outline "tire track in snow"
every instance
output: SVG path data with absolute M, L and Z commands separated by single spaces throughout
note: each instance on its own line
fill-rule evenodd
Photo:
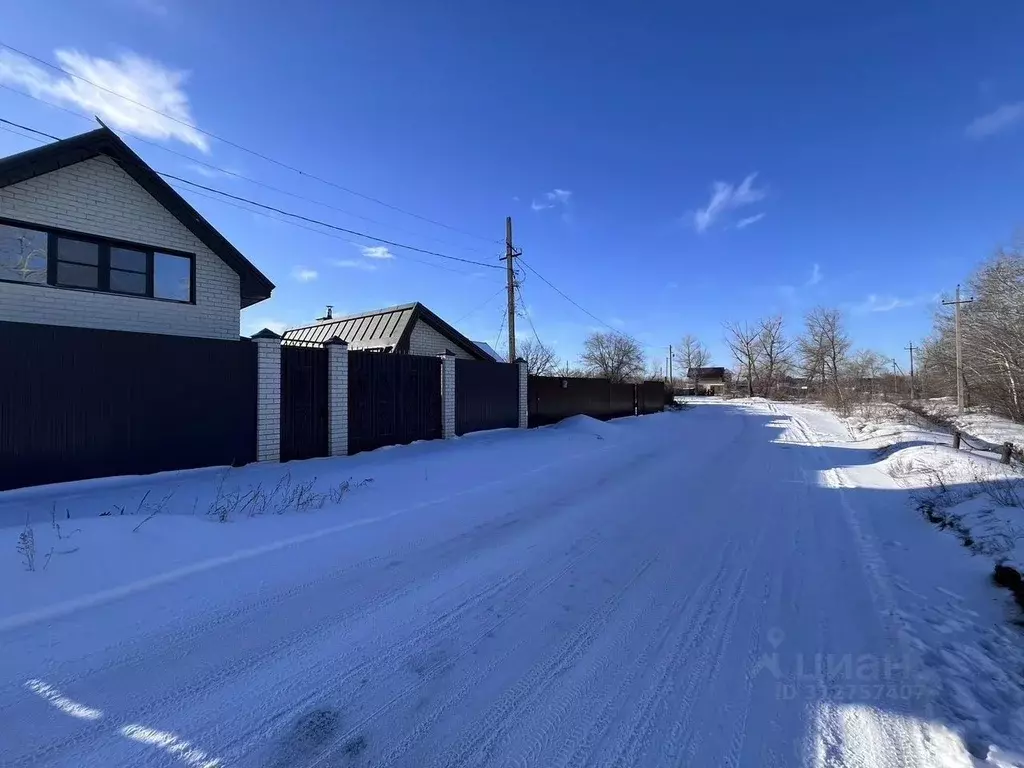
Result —
M 420 680 L 403 688 L 329 744 L 308 764 L 307 768 L 323 765 L 325 760 L 341 746 L 358 733 L 369 723 L 374 721 L 400 701 L 407 698 L 426 683 L 433 680 L 445 667 L 454 665 L 474 651 L 481 643 L 498 629 L 506 624 L 525 607 L 528 590 L 523 590 L 521 604 L 505 613 L 501 618 L 487 627 L 453 658 L 440 662 L 425 670 Z M 459 689 L 459 694 L 448 698 L 447 706 L 435 708 L 425 722 L 421 723 L 404 742 L 405 750 L 418 741 L 440 716 L 442 712 L 469 693 L 472 687 L 468 682 Z M 567 575 L 575 565 L 591 554 L 600 543 L 600 539 L 588 548 L 581 551 L 561 569 L 540 584 L 538 589 L 527 597 L 532 599 L 538 597 Z M 524 636 L 513 648 L 517 648 L 527 640 Z M 506 658 L 513 653 L 511 649 L 501 657 Z M 474 684 L 485 676 L 477 675 Z M 396 755 L 387 759 L 394 760 Z
M 673 695 L 675 686 L 675 672 L 685 658 L 703 646 L 705 638 L 720 636 L 727 640 L 731 618 L 736 610 L 736 604 L 744 586 L 748 568 L 744 567 L 728 585 L 729 599 L 723 615 L 720 611 L 722 597 L 727 591 L 723 572 L 699 604 L 695 627 L 681 627 L 671 654 L 663 654 L 655 670 L 653 684 L 649 685 L 645 694 L 634 708 L 635 716 L 625 728 L 608 763 L 615 766 L 639 766 L 642 753 L 651 743 L 662 708 Z M 696 656 L 696 669 L 688 668 L 691 677 L 701 674 L 707 662 L 707 653 Z M 687 688 L 684 707 L 692 706 L 692 689 Z
M 717 570 L 709 569 L 708 574 L 695 589 L 684 594 L 683 598 L 672 605 L 654 631 L 644 649 L 633 661 L 616 687 L 606 689 L 603 698 L 604 704 L 593 718 L 577 718 L 572 729 L 566 736 L 556 756 L 549 764 L 559 766 L 584 765 L 584 757 L 593 754 L 595 747 L 608 733 L 614 722 L 615 716 L 622 708 L 626 699 L 624 695 L 647 670 L 650 658 L 660 652 L 665 642 L 677 626 L 688 624 L 695 613 L 699 611 L 703 604 L 694 602 L 694 598 L 712 589 L 725 575 L 734 547 L 730 543 L 723 548 Z M 593 673 L 590 677 L 590 685 L 580 697 L 585 701 L 593 701 L 591 689 L 606 680 L 600 675 Z M 525 762 L 524 765 L 536 765 L 538 762 Z
M 150 721 L 169 704 L 187 700 L 194 706 L 202 693 L 212 694 L 212 691 L 243 671 L 260 666 L 287 648 L 297 655 L 318 643 L 318 636 L 332 629 L 341 630 L 359 611 L 353 610 L 343 617 L 328 617 L 311 629 L 304 629 L 287 635 L 255 655 L 232 658 L 232 663 L 220 668 L 215 674 L 195 677 L 188 684 L 164 689 L 161 695 L 133 708 L 127 708 L 100 722 L 92 723 L 64 739 L 50 742 L 41 750 L 22 756 L 7 764 L 14 766 L 29 766 L 47 762 L 45 758 L 109 733 L 112 727 L 111 722 L 122 724 Z M 485 583 L 484 588 L 435 618 L 424 627 L 422 631 L 442 632 L 481 602 L 499 592 L 522 573 L 517 572 L 492 583 Z M 399 647 L 419 647 L 423 634 L 419 632 Z M 366 662 L 351 669 L 349 675 L 356 675 L 371 662 Z M 412 625 L 422 617 L 417 615 L 407 620 L 402 626 Z M 301 644 L 295 642 L 298 637 L 305 639 Z M 338 664 L 338 660 L 331 660 L 331 666 Z
M 656 562 L 656 556 L 647 559 L 626 583 L 604 601 L 599 608 L 592 612 L 544 663 L 536 665 L 511 688 L 505 691 L 501 697 L 488 711 L 482 721 L 473 725 L 474 736 L 466 743 L 452 749 L 442 764 L 448 768 L 464 765 L 483 765 L 493 756 L 494 751 L 503 743 L 516 724 L 511 716 L 529 701 L 539 697 L 567 670 L 576 665 L 595 641 L 598 632 L 619 606 L 626 594 Z

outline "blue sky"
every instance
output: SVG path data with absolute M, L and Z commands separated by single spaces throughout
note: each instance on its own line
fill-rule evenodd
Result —
M 904 346 L 928 333 L 935 295 L 952 287 L 1024 222 L 1020 202 L 1024 140 L 1023 4 L 1015 3 L 731 3 L 705 7 L 678 3 L 500 2 L 446 4 L 403 2 L 296 4 L 302 11 L 283 15 L 280 4 L 177 0 L 101 0 L 55 4 L 7 0 L 0 40 L 310 174 L 459 230 L 447 229 L 305 177 L 92 89 L 7 51 L 0 53 L 0 82 L 73 110 L 101 114 L 110 124 L 202 161 L 319 202 L 288 197 L 128 138 L 153 167 L 272 205 L 426 249 L 497 265 L 506 214 L 514 217 L 517 243 L 532 266 L 603 322 L 637 336 L 657 359 L 685 333 L 695 333 L 728 365 L 721 324 L 781 312 L 795 331 L 804 312 L 818 303 L 844 308 L 857 346 L 905 358 Z M 245 312 L 242 330 L 311 321 L 332 303 L 338 313 L 419 300 L 474 338 L 495 342 L 504 310 L 501 272 L 402 250 L 363 250 L 359 238 L 326 236 L 190 193 L 188 198 L 278 285 L 272 299 Z M 541 338 L 571 359 L 596 323 L 527 271 L 522 293 Z M 0 88 L 0 116 L 63 136 L 90 129 L 88 121 Z M 0 154 L 28 148 L 36 143 L 0 130 Z M 519 335 L 533 335 L 523 318 Z

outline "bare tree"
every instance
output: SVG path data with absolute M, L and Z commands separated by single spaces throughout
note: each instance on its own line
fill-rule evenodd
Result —
M 710 361 L 710 352 L 693 334 L 687 334 L 679 344 L 678 351 L 674 353 L 673 357 L 693 383 L 695 395 L 698 393 L 702 369 L 706 367 Z
M 803 362 L 803 366 L 806 371 L 815 371 L 819 365 L 823 396 L 828 386 L 833 404 L 842 409 L 846 407 L 841 378 L 851 346 L 851 342 L 844 328 L 842 316 L 839 310 L 819 307 L 811 311 L 805 318 L 805 333 L 798 343 Z
M 782 315 L 777 315 L 759 321 L 757 342 L 759 347 L 759 358 L 761 359 L 759 389 L 765 397 L 772 398 L 782 378 L 788 375 L 792 365 L 791 354 L 792 342 L 785 337 Z
M 748 396 L 753 396 L 762 356 L 760 341 L 760 328 L 752 327 L 748 324 L 725 323 L 726 341 L 742 374 L 746 379 L 746 384 Z
M 584 351 L 580 359 L 586 369 L 595 375 L 618 382 L 634 380 L 643 376 L 645 361 L 642 347 L 636 339 L 622 332 L 594 332 L 584 341 Z
M 870 399 L 881 390 L 883 381 L 889 372 L 890 359 L 872 350 L 859 350 L 850 357 L 846 367 L 846 377 L 850 382 L 851 389 L 856 393 L 862 395 L 866 393 Z
M 967 403 L 987 406 L 1018 421 L 1024 420 L 1024 255 L 1021 244 L 1001 251 L 980 266 L 968 282 L 968 290 L 975 302 L 961 306 L 961 326 L 964 387 Z M 936 316 L 933 334 L 922 348 L 920 358 L 922 379 L 933 394 L 952 395 L 956 389 L 955 339 L 953 313 L 949 307 L 942 307 Z
M 555 352 L 549 347 L 545 345 L 538 339 L 526 339 L 517 343 L 517 352 L 519 357 L 526 361 L 527 370 L 529 375 L 550 375 L 554 372 L 558 362 Z

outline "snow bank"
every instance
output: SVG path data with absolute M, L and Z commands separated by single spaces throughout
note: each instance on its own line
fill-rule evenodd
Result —
M 616 447 L 641 441 L 681 415 L 668 413 L 603 422 L 581 415 L 548 429 L 486 431 L 461 440 L 425 442 L 346 457 L 82 481 L 0 492 L 0 578 L 6 586 L 0 600 L 0 629 L 19 626 L 235 562 L 329 536 L 343 537 L 348 531 L 392 517 L 443 507 L 452 500 L 580 457 L 610 455 Z
M 939 526 L 956 534 L 972 552 L 987 557 L 994 563 L 1004 563 L 1024 573 L 1024 474 L 1017 468 L 999 464 L 995 438 L 1024 432 L 1006 419 L 998 429 L 971 434 L 990 444 L 991 450 L 971 448 L 965 440 L 960 450 L 952 449 L 952 435 L 912 412 L 893 404 L 874 404 L 859 407 L 854 415 L 844 420 L 856 438 L 877 452 L 875 466 L 893 478 L 901 487 L 914 490 L 918 506 Z M 984 421 L 965 415 L 962 428 L 976 427 Z

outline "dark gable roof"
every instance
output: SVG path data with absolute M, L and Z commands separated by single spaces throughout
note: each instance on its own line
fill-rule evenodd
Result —
M 0 159 L 0 189 L 104 154 L 114 161 L 215 254 L 240 276 L 241 307 L 246 307 L 268 298 L 275 286 L 185 200 L 112 131 L 105 127 Z
M 284 332 L 284 343 L 303 344 L 322 344 L 336 336 L 346 341 L 352 350 L 379 349 L 390 352 L 408 352 L 411 334 L 417 320 L 424 322 L 480 361 L 493 359 L 487 353 L 419 302 L 403 305 L 320 321 L 313 325 L 290 329 Z
M 701 379 L 724 379 L 726 371 L 725 367 L 703 367 L 705 368 L 689 369 L 687 373 L 687 378 L 691 379 L 695 378 L 694 373 L 696 372 Z

